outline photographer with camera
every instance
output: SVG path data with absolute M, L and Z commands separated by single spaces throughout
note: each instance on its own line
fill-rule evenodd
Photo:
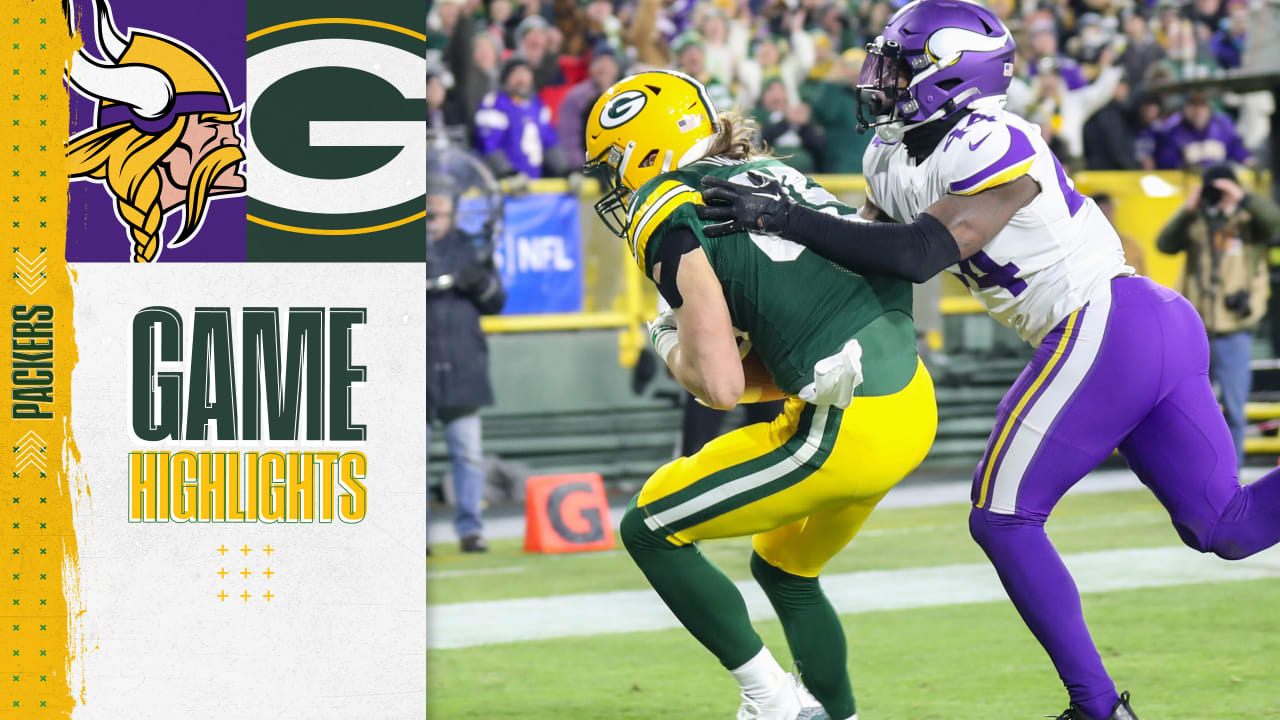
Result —
M 1188 253 L 1180 291 L 1197 309 L 1209 334 L 1212 380 L 1218 385 L 1226 418 L 1241 464 L 1246 423 L 1244 410 L 1251 384 L 1250 362 L 1253 333 L 1266 310 L 1269 293 L 1268 242 L 1280 227 L 1280 209 L 1264 194 L 1248 193 L 1240 186 L 1230 165 L 1220 164 L 1205 168 L 1201 182 L 1192 189 L 1185 205 L 1161 231 L 1157 239 L 1157 249 L 1166 254 Z
M 492 247 L 487 238 L 478 239 L 456 225 L 460 192 L 448 177 L 432 176 L 427 180 L 426 282 L 427 443 L 436 420 L 443 424 L 450 457 L 456 509 L 454 522 L 462 552 L 487 552 L 480 516 L 484 485 L 479 408 L 495 402 L 488 372 L 488 346 L 480 325 L 480 315 L 496 314 L 504 307 L 506 295 L 492 258 Z

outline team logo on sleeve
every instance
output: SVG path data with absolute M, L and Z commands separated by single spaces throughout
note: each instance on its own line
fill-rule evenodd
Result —
M 638 115 L 647 102 L 647 96 L 640 90 L 629 90 L 619 94 L 604 106 L 599 119 L 601 126 L 606 129 L 611 129 L 621 126 Z

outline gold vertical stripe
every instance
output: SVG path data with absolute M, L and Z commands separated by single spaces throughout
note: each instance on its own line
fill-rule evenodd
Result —
M 71 280 L 65 261 L 67 179 L 64 154 L 69 118 L 69 100 L 62 82 L 63 66 L 80 43 L 67 35 L 67 23 L 57 0 L 6 3 L 0 21 L 8 31 L 0 55 L 5 81 L 0 116 L 5 138 L 0 150 L 8 159 L 0 205 L 0 218 L 8 238 L 3 248 L 5 351 L 39 352 L 34 348 L 13 348 L 17 323 L 52 321 L 53 403 L 37 403 L 51 418 L 17 417 L 11 401 L 0 414 L 0 500 L 5 508 L 0 545 L 5 561 L 0 576 L 2 671 L 5 690 L 0 717 L 27 718 L 69 717 L 84 686 L 71 684 L 68 661 L 84 654 L 83 643 L 70 627 L 78 608 L 78 551 L 73 525 L 73 486 L 67 465 L 77 452 L 69 431 L 71 375 L 78 355 L 74 341 Z M 36 305 L 52 308 L 52 317 L 18 318 L 34 312 Z
M 1069 315 L 1066 327 L 1053 354 L 1035 381 L 1024 393 L 1019 402 L 1006 421 L 1002 430 L 988 457 L 978 501 L 976 507 L 983 508 L 986 504 L 992 473 L 998 457 L 1019 417 L 1031 399 L 1050 375 L 1060 360 L 1072 336 L 1080 311 L 1078 310 Z

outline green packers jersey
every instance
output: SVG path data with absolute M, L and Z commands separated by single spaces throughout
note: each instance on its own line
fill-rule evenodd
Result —
M 754 233 L 739 233 L 719 238 L 707 238 L 702 230 L 704 222 L 696 216 L 696 205 L 701 203 L 701 177 L 708 175 L 745 182 L 748 171 L 779 182 L 800 204 L 846 215 L 855 212 L 820 186 L 776 159 L 764 158 L 747 161 L 708 158 L 678 170 L 663 173 L 640 188 L 628 201 L 627 237 L 634 260 L 647 277 L 652 279 L 654 259 L 665 235 L 677 227 L 692 229 L 719 279 L 735 328 L 746 333 L 778 388 L 791 395 L 813 381 L 813 368 L 818 361 L 839 351 L 850 338 L 861 344 L 864 380 L 855 395 L 876 396 L 895 393 L 907 385 L 917 369 L 911 283 L 896 278 L 857 275 L 784 238 Z

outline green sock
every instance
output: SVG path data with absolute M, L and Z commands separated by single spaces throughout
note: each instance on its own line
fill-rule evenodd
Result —
M 857 711 L 847 669 L 847 650 L 844 632 L 838 616 L 823 592 L 817 579 L 793 575 L 775 567 L 753 552 L 751 560 L 752 573 L 768 597 L 782 625 L 792 654 L 807 688 L 824 707 L 832 718 L 848 718 Z
M 763 647 L 763 643 L 751 625 L 745 602 L 733 582 L 703 555 L 695 545 L 676 546 L 645 526 L 643 512 L 637 510 L 634 498 L 622 519 L 620 531 L 626 549 L 662 599 L 685 628 L 729 669 L 737 668 L 753 658 Z

